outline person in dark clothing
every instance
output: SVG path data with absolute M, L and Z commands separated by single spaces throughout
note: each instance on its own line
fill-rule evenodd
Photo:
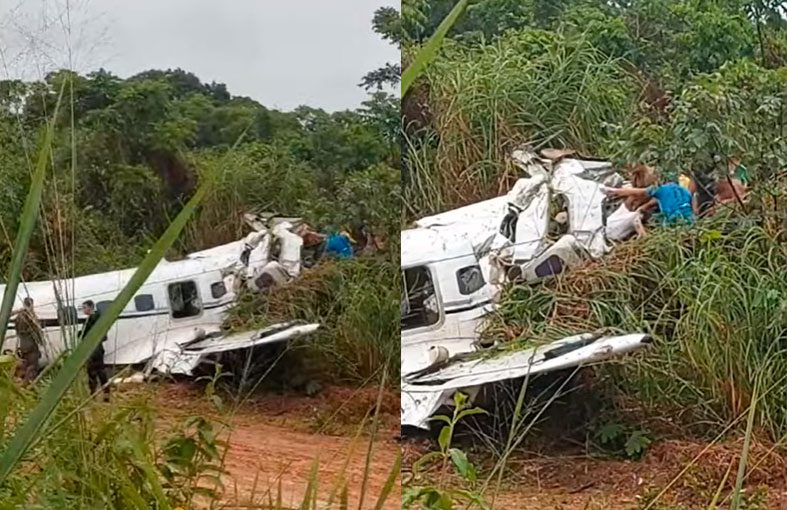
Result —
M 91 355 L 87 365 L 87 371 L 89 384 L 91 395 L 95 393 L 99 387 L 103 387 L 104 399 L 105 402 L 109 402 L 110 390 L 104 364 L 104 351 L 103 342 L 108 339 L 105 335 Z M 100 312 L 96 309 L 93 301 L 87 300 L 82 305 L 82 311 L 88 317 L 80 334 L 80 340 L 83 340 L 88 331 L 93 327 L 100 317 Z
M 43 332 L 34 311 L 34 306 L 32 298 L 26 297 L 23 301 L 23 308 L 13 311 L 11 314 L 16 316 L 15 321 L 15 325 L 18 341 L 18 350 L 22 361 L 18 369 L 19 374 L 25 382 L 32 382 L 38 374 L 39 362 L 41 354 L 40 347 L 43 343 Z

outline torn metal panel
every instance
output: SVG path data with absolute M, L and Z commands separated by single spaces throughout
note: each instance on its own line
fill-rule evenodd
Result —
M 563 194 L 568 200 L 569 227 L 570 232 L 592 257 L 596 258 L 603 255 L 609 251 L 604 234 L 603 203 L 606 198 L 601 183 L 580 177 L 585 169 L 577 160 L 563 160 L 554 169 L 551 185 L 553 192 Z
M 591 258 L 601 257 L 612 249 L 608 242 L 622 240 L 634 232 L 641 214 L 622 205 L 605 217 L 608 207 L 604 187 L 621 185 L 623 179 L 608 162 L 571 159 L 572 151 L 546 151 L 544 160 L 525 148 L 512 152 L 512 160 L 525 174 L 506 195 L 428 217 L 415 222 L 418 228 L 402 232 L 402 273 L 406 281 L 416 275 L 427 282 L 418 289 L 429 294 L 428 298 L 411 296 L 407 283 L 403 286 L 402 309 L 402 424 L 425 428 L 426 419 L 458 389 L 471 394 L 487 383 L 521 376 L 523 370 L 536 374 L 598 361 L 638 349 L 646 344 L 646 336 L 637 334 L 615 337 L 583 335 L 566 339 L 540 348 L 498 354 L 492 358 L 475 358 L 478 352 L 495 346 L 482 345 L 479 335 L 486 314 L 493 310 L 502 289 L 510 280 L 535 282 L 557 275 Z M 559 195 L 565 197 L 567 233 L 555 241 L 548 239 L 552 198 Z M 483 288 L 477 288 L 479 278 L 462 279 L 475 267 L 482 268 Z M 419 321 L 418 310 L 428 310 Z
M 452 392 L 410 391 L 403 385 L 400 398 L 401 402 L 401 413 L 400 420 L 402 426 L 409 426 L 424 429 L 428 429 L 429 420 L 444 403 L 448 402 L 451 396 Z
M 645 347 L 650 341 L 650 337 L 642 334 L 600 337 L 596 334 L 583 334 L 534 348 L 517 351 L 488 352 L 459 355 L 447 361 L 437 363 L 420 371 L 403 376 L 401 402 L 402 424 L 419 428 L 428 428 L 428 420 L 442 405 L 450 405 L 453 392 L 473 393 L 486 384 L 588 365 L 621 356 Z
M 162 373 L 192 375 L 193 370 L 206 359 L 209 355 L 241 349 L 245 349 L 289 340 L 315 332 L 321 326 L 317 324 L 303 324 L 292 322 L 272 326 L 253 332 L 239 333 L 223 336 L 208 338 L 191 343 L 187 346 L 177 346 L 160 351 L 151 361 L 151 368 Z
M 580 265 L 589 257 L 585 245 L 572 235 L 565 235 L 536 257 L 521 265 L 512 267 L 508 272 L 509 280 L 523 282 L 537 282 L 561 274 L 566 270 Z
M 639 211 L 630 211 L 623 202 L 619 207 L 611 214 L 606 219 L 605 233 L 606 237 L 609 241 L 623 241 L 634 235 L 639 225 L 642 225 L 642 217 Z

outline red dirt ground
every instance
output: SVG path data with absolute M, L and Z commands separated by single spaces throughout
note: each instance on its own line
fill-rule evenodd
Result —
M 324 502 L 342 477 L 348 484 L 350 506 L 357 508 L 364 474 L 369 437 L 365 432 L 356 439 L 357 425 L 367 413 L 376 407 L 378 388 L 363 389 L 329 388 L 312 398 L 296 395 L 279 395 L 260 397 L 240 405 L 234 416 L 224 418 L 230 425 L 228 434 L 223 437 L 230 445 L 225 464 L 228 473 L 225 479 L 227 508 L 259 508 L 271 498 L 275 502 L 280 479 L 283 502 L 297 508 L 302 500 L 314 461 L 319 459 L 318 480 L 318 498 Z M 394 465 L 399 446 L 395 438 L 399 430 L 399 398 L 397 393 L 389 392 L 384 395 L 378 436 L 374 446 L 364 508 L 372 508 Z M 194 415 L 221 417 L 202 392 L 193 385 L 177 384 L 163 384 L 158 387 L 155 398 L 162 428 L 171 427 L 187 416 Z M 384 509 L 400 509 L 401 489 L 398 480 Z
M 315 459 L 320 460 L 318 496 L 323 502 L 340 479 L 348 481 L 350 508 L 357 508 L 369 437 L 364 433 L 355 440 L 358 422 L 376 408 L 377 389 L 328 388 L 313 398 L 296 395 L 266 395 L 240 405 L 234 416 L 226 419 L 230 424 L 225 501 L 229 508 L 263 508 L 270 488 L 276 492 L 280 478 L 284 503 L 297 507 L 306 489 L 306 484 Z M 670 440 L 654 443 L 641 461 L 609 460 L 583 456 L 521 455 L 509 460 L 509 470 L 494 502 L 494 509 L 541 510 L 605 509 L 640 510 L 648 507 L 648 502 L 665 487 L 670 486 L 652 510 L 685 510 L 707 508 L 722 480 L 728 476 L 721 498 L 727 498 L 734 483 L 741 447 L 740 442 L 727 442 L 710 447 L 700 442 Z M 384 395 L 379 432 L 374 449 L 364 508 L 371 508 L 394 464 L 397 452 L 403 448 L 405 469 L 429 448 L 426 443 L 398 443 L 399 422 L 398 394 L 391 392 Z M 787 510 L 787 462 L 766 445 L 755 443 L 750 452 L 750 467 L 745 485 L 749 508 Z M 161 384 L 153 390 L 162 430 L 170 429 L 190 414 L 222 418 L 200 389 L 192 384 Z M 401 486 L 398 480 L 385 508 L 400 509 Z M 471 460 L 481 465 L 487 465 L 477 454 L 469 453 Z M 493 489 L 486 493 L 487 502 L 491 504 Z M 728 498 L 718 508 L 728 508 L 730 503 Z M 699 455 L 697 463 L 682 472 Z M 757 504 L 753 501 L 755 493 L 761 496 Z
M 685 441 L 664 441 L 653 445 L 641 461 L 606 460 L 579 455 L 575 456 L 554 457 L 520 456 L 509 461 L 509 469 L 492 507 L 496 509 L 541 510 L 600 509 L 643 510 L 663 488 L 669 487 L 650 508 L 654 510 L 674 510 L 707 509 L 727 471 L 731 467 L 718 508 L 728 508 L 730 504 L 728 497 L 734 484 L 741 448 L 740 442 L 723 443 L 706 448 L 707 444 Z M 787 510 L 787 465 L 784 458 L 763 444 L 755 444 L 750 451 L 749 469 L 744 487 L 749 504 L 744 508 Z M 404 450 L 405 468 L 425 451 L 424 444 L 407 444 Z M 487 503 L 492 504 L 493 488 L 486 492 Z M 698 455 L 700 460 L 680 474 Z M 755 505 L 755 494 L 759 495 L 760 501 Z M 480 460 L 471 454 L 472 462 Z M 436 473 L 426 477 L 436 478 Z

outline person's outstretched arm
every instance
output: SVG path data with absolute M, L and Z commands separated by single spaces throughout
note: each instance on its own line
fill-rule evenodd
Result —
M 647 188 L 608 188 L 604 191 L 607 195 L 615 198 L 625 198 L 629 197 L 646 198 L 650 196 Z

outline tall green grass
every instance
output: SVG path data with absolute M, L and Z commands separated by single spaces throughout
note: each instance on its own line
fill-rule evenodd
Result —
M 460 0 L 437 28 L 435 32 L 421 49 L 407 68 L 403 71 L 401 79 L 401 96 L 406 95 L 414 81 L 421 75 L 426 67 L 434 58 L 448 32 L 462 15 L 468 6 L 469 0 Z
M 153 408 L 143 399 L 135 399 L 120 407 L 98 409 L 85 402 L 79 392 L 72 392 L 61 399 L 43 433 L 18 469 L 8 474 L 0 488 L 0 509 L 96 508 L 127 508 L 131 509 L 170 508 L 177 504 L 190 505 L 198 493 L 211 494 L 217 487 L 201 478 L 215 473 L 216 448 L 211 425 L 202 422 L 200 436 L 175 433 L 162 439 L 155 429 Z M 3 422 L 11 426 L 35 408 L 37 395 L 33 392 L 17 390 L 10 373 L 0 374 L 0 396 L 8 405 L 8 412 L 0 416 Z M 209 451 L 209 457 L 200 462 L 188 455 L 190 446 Z M 173 476 L 177 470 L 190 471 L 190 476 Z
M 12 254 L 12 260 L 6 280 L 6 285 L 0 310 L 0 351 L 4 342 L 8 324 L 14 304 L 28 247 L 38 218 L 44 186 L 45 178 L 51 154 L 51 145 L 54 134 L 54 122 L 46 124 L 39 144 L 38 155 L 27 198 L 25 202 Z M 60 91 L 54 113 L 54 118 L 58 115 L 65 85 L 65 83 Z
M 247 295 L 231 312 L 228 324 L 231 328 L 240 331 L 263 326 L 270 323 L 296 319 L 320 323 L 322 328 L 288 355 L 288 360 L 296 359 L 301 366 L 307 365 L 312 376 L 326 382 L 356 384 L 378 379 L 383 369 L 388 370 L 390 385 L 399 381 L 400 359 L 399 319 L 396 304 L 399 297 L 399 262 L 387 253 L 350 260 L 324 261 L 317 266 L 305 270 L 299 280 L 278 289 L 269 295 Z M 289 379 L 293 374 L 286 370 L 280 374 Z
M 778 235 L 744 219 L 718 217 L 692 230 L 659 229 L 643 240 L 621 245 L 604 261 L 576 270 L 545 286 L 512 288 L 486 334 L 506 339 L 521 338 L 529 342 L 550 340 L 569 333 L 605 328 L 620 332 L 643 331 L 654 335 L 656 344 L 643 355 L 615 370 L 618 389 L 650 407 L 675 412 L 675 420 L 696 434 L 713 434 L 749 409 L 758 379 L 762 388 L 776 388 L 766 393 L 753 411 L 754 427 L 775 441 L 787 432 L 787 409 L 784 405 L 784 378 L 787 373 L 787 322 L 784 317 L 787 301 L 787 281 L 784 277 L 787 257 L 778 240 Z
M 431 127 L 408 138 L 406 154 L 409 171 L 405 190 L 405 201 L 420 214 L 458 206 L 504 193 L 518 173 L 507 160 L 513 147 L 522 143 L 530 143 L 536 146 L 567 147 L 594 154 L 608 142 L 612 133 L 607 126 L 622 122 L 634 108 L 637 88 L 625 71 L 622 63 L 604 55 L 583 38 L 532 30 L 511 32 L 490 44 L 474 47 L 453 43 L 447 46 L 426 73 L 429 85 L 429 101 L 425 108 L 431 116 Z

